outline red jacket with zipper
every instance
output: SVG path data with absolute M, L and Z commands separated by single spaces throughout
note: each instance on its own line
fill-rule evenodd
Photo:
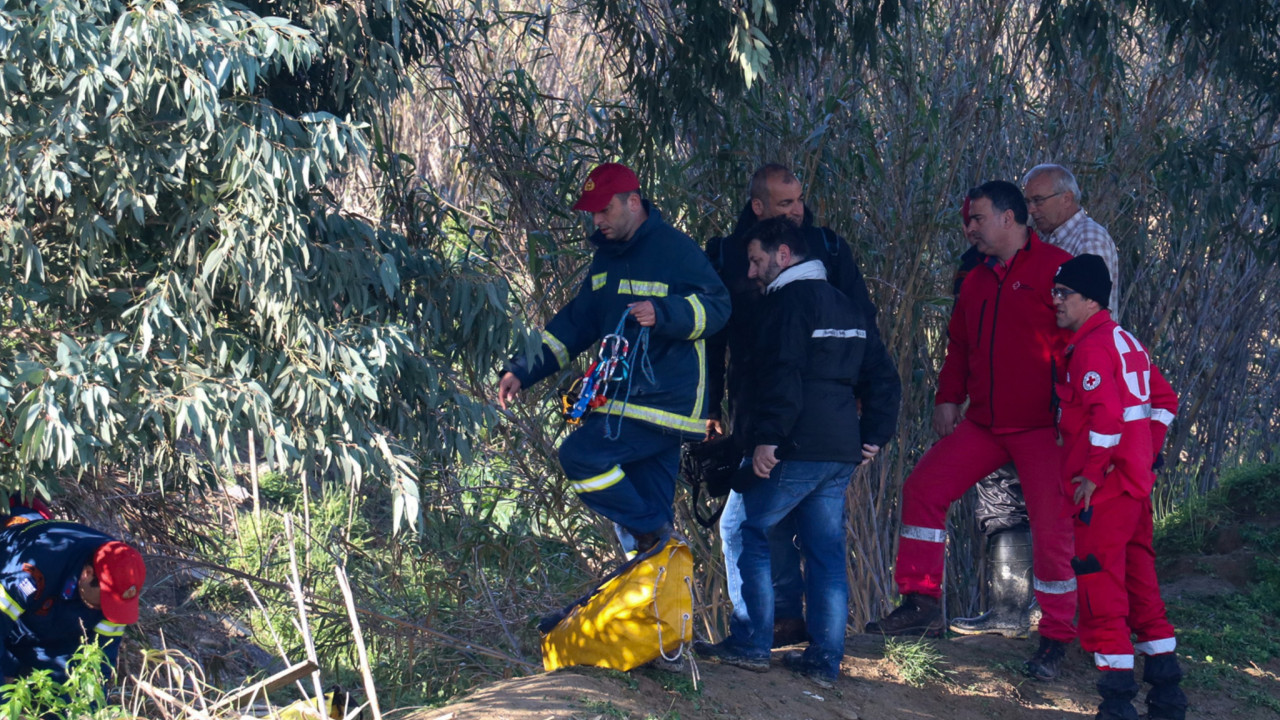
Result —
M 1068 347 L 1065 381 L 1057 384 L 1056 391 L 1060 399 L 1059 431 L 1063 440 L 1063 484 L 1069 497 L 1076 490 L 1071 480 L 1082 475 L 1098 486 L 1091 499 L 1093 505 L 1123 493 L 1142 500 L 1151 494 L 1154 481 L 1153 464 L 1177 411 L 1178 397 L 1135 337 L 1112 320 L 1108 311 L 1102 310 L 1084 322 Z
M 1015 430 L 1054 426 L 1052 394 L 1055 367 L 1060 363 L 1070 332 L 1057 327 L 1055 310 L 1050 293 L 1058 267 L 1072 256 L 1065 251 L 1043 242 L 1029 229 L 1027 244 L 1012 257 L 1002 278 L 995 270 L 996 259 L 987 257 L 965 276 L 948 329 L 949 340 L 935 404 L 971 402 L 964 417 L 981 426 L 996 430 Z

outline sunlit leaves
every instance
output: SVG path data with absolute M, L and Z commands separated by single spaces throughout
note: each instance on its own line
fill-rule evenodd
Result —
M 472 400 L 455 396 L 446 379 L 460 363 L 488 365 L 505 342 L 505 288 L 470 265 L 444 263 L 419 236 L 437 224 L 430 207 L 407 229 L 344 211 L 329 186 L 371 161 L 363 119 L 378 116 L 409 83 L 392 36 L 399 34 L 407 51 L 421 54 L 436 41 L 432 17 L 419 2 L 356 9 L 344 4 L 271 8 L 299 20 L 262 16 L 239 4 L 146 0 L 124 5 L 103 0 L 32 1 L 7 5 L 0 16 L 0 276 L 14 338 L 0 357 L 8 426 L 13 434 L 10 482 L 115 467 L 161 483 L 210 480 L 246 460 L 247 432 L 253 431 L 261 460 L 281 472 L 305 470 L 357 486 L 372 476 L 405 498 L 422 465 L 469 450 L 468 436 L 492 418 Z M 413 525 L 420 511 L 407 506 L 401 518 Z M 454 308 L 453 296 L 484 299 Z

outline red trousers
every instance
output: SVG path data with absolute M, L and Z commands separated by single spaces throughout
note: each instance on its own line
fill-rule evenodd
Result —
M 1122 494 L 1091 507 L 1087 525 L 1078 515 L 1075 520 L 1075 565 L 1078 576 L 1080 605 L 1079 632 L 1082 648 L 1095 654 L 1095 663 L 1099 669 L 1133 669 L 1135 648 L 1141 654 L 1156 655 L 1175 651 L 1176 643 L 1158 587 L 1152 543 L 1153 524 L 1151 499 Z M 1130 636 L 1137 635 L 1136 647 Z
M 904 484 L 901 534 L 895 568 L 895 581 L 901 594 L 916 593 L 939 597 L 942 589 L 945 553 L 946 517 L 950 505 L 975 483 L 1012 459 L 1020 478 L 1031 525 L 1035 593 L 1044 614 L 1039 627 L 1042 637 L 1069 643 L 1075 636 L 1076 580 L 1071 563 L 1074 548 L 1069 500 L 1064 494 L 1061 480 L 1060 451 L 1053 428 L 1039 428 L 1000 435 L 964 419 L 950 436 L 942 438 L 926 452 Z

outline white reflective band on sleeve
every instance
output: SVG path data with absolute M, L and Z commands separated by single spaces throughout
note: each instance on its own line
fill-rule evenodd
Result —
M 572 490 L 577 493 L 589 492 L 602 490 L 612 486 L 625 477 L 625 472 L 617 465 L 604 473 L 593 477 L 578 481 L 570 481 L 570 485 Z
M 0 584 L 0 610 L 12 620 L 16 621 L 23 612 L 22 608 L 17 601 L 13 599 L 4 587 Z
M 1142 404 L 1140 405 L 1126 407 L 1123 412 L 1123 418 L 1125 422 L 1129 422 L 1139 420 L 1152 418 L 1152 408 L 1150 404 Z
M 866 338 L 866 331 L 862 329 L 817 329 L 812 332 L 812 338 L 824 338 L 828 337 L 835 338 Z
M 567 348 L 561 341 L 548 331 L 542 329 L 541 334 L 541 339 L 551 350 L 559 365 L 562 369 L 568 366 L 570 359 Z
M 1095 653 L 1095 664 L 1098 669 L 1127 670 L 1132 670 L 1134 667 L 1134 657 L 1132 654 L 1126 655 L 1107 655 L 1099 653 Z
M 1121 439 L 1121 434 L 1101 434 L 1090 430 L 1089 436 L 1091 445 L 1098 447 L 1105 448 L 1114 447 L 1118 445 Z
M 1077 591 L 1077 580 L 1073 578 L 1063 581 L 1044 581 L 1037 577 L 1033 577 L 1033 587 L 1035 591 L 1050 594 L 1065 594 Z
M 1169 410 L 1157 408 L 1151 412 L 1151 419 L 1166 425 L 1167 426 L 1171 424 L 1175 418 L 1175 414 Z
M 98 634 L 110 637 L 119 637 L 123 635 L 126 625 L 114 623 L 104 619 L 95 626 L 94 631 Z
M 917 526 L 903 525 L 900 531 L 900 537 L 935 543 L 945 543 L 946 537 L 946 533 L 945 529 L 940 529 L 926 528 Z
M 1151 641 L 1135 643 L 1135 649 L 1136 653 L 1146 655 L 1159 655 L 1174 652 L 1176 648 L 1176 638 L 1168 638 Z

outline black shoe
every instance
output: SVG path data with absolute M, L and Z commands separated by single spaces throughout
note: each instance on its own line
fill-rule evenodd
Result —
M 784 618 L 776 620 L 774 624 L 772 648 L 779 648 L 809 642 L 809 637 L 805 620 L 801 618 Z
M 1037 680 L 1048 681 L 1056 679 L 1060 674 L 1060 665 L 1065 655 L 1067 644 L 1063 642 L 1049 639 L 1041 636 L 1039 648 L 1023 666 L 1028 675 Z
M 754 657 L 747 655 L 737 648 L 732 646 L 726 640 L 719 643 L 713 643 L 705 641 L 695 641 L 693 647 L 695 653 L 700 657 L 714 660 L 722 664 L 727 664 L 754 672 L 761 673 L 767 672 L 770 667 L 768 657 Z
M 1183 673 L 1173 652 L 1163 654 L 1147 656 L 1144 665 L 1143 680 L 1152 685 L 1146 696 L 1148 713 L 1147 717 L 1153 720 L 1185 720 L 1188 701 L 1180 686 Z
M 547 634 L 551 632 L 569 613 L 567 608 L 563 608 L 548 612 L 541 617 L 537 627 L 540 633 Z
M 1139 690 L 1132 670 L 1104 670 L 1101 674 L 1096 686 L 1102 699 L 1095 720 L 1139 720 L 1139 716 L 1132 703 Z
M 782 656 L 781 661 L 783 666 L 813 681 L 826 688 L 832 687 L 834 682 L 839 676 L 839 672 L 832 672 L 829 668 L 807 660 L 802 651 L 789 651 Z
M 665 545 L 670 538 L 673 532 L 672 524 L 666 523 L 655 531 L 644 533 L 631 532 L 635 543 L 635 552 L 639 555 L 644 555 L 657 548 Z
M 909 594 L 903 597 L 902 604 L 886 617 L 866 624 L 864 632 L 889 636 L 907 635 L 929 637 L 942 637 L 944 629 L 944 624 L 939 599 L 921 594 Z

